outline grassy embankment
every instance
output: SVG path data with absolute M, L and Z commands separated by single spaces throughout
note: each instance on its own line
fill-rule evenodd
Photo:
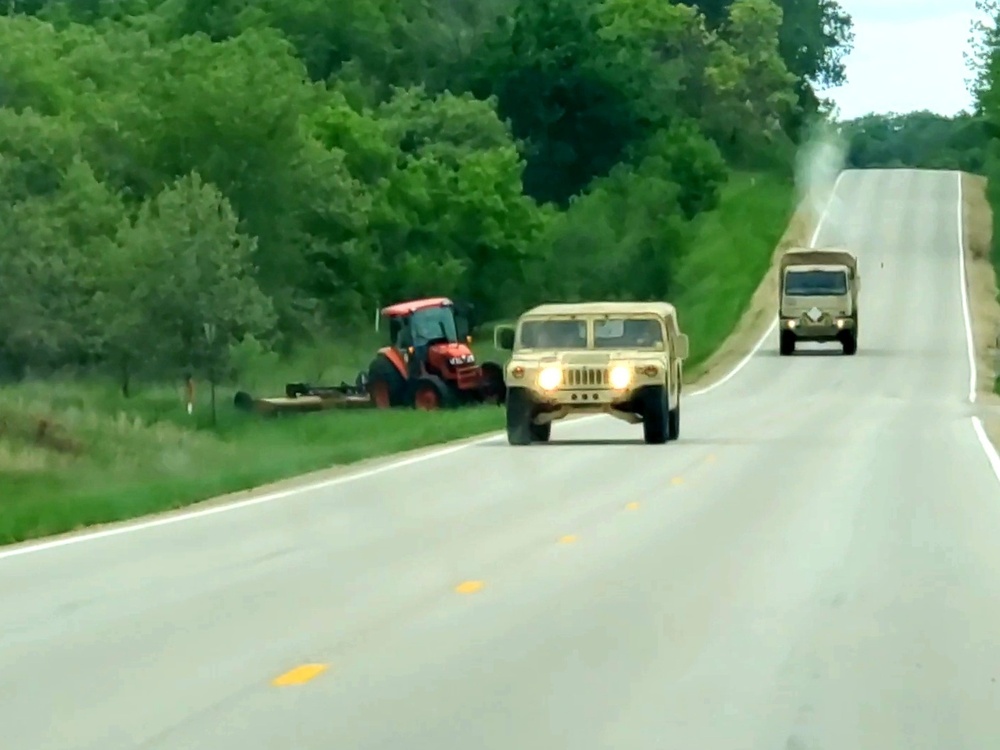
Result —
M 112 384 L 46 382 L 0 389 L 0 545 L 175 508 L 223 494 L 236 492 L 305 473 L 503 428 L 503 409 L 487 407 L 429 414 L 408 411 L 328 413 L 289 419 L 265 421 L 237 413 L 232 406 L 232 390 L 219 390 L 219 426 L 210 428 L 207 388 L 200 388 L 195 416 L 188 416 L 183 408 L 181 388 L 143 388 L 129 400 L 123 399 Z M 791 183 L 766 176 L 736 175 L 727 187 L 721 208 L 698 219 L 698 239 L 681 267 L 676 304 L 692 344 L 688 371 L 694 374 L 735 328 L 766 271 L 793 208 L 794 195 Z M 378 342 L 373 333 L 351 345 L 334 346 L 270 367 L 240 386 L 256 394 L 280 394 L 286 381 L 352 382 L 358 370 L 367 364 Z M 487 341 L 473 346 L 480 358 L 503 360 Z M 41 421 L 49 425 L 40 436 Z

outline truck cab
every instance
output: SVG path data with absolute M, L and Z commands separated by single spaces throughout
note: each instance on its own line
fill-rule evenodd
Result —
M 779 270 L 779 349 L 782 356 L 794 354 L 798 341 L 840 343 L 845 355 L 855 355 L 858 343 L 858 301 L 860 282 L 857 257 L 848 251 L 836 248 L 818 249 L 796 249 L 787 250 L 781 258 Z

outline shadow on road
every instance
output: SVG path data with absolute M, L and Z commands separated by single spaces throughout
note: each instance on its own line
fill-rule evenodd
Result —
M 579 439 L 575 440 L 569 439 L 552 439 L 548 442 L 542 443 L 532 443 L 530 447 L 543 447 L 550 446 L 554 447 L 571 445 L 576 446 L 588 446 L 644 445 L 643 439 Z M 480 443 L 475 445 L 475 447 L 482 448 L 510 447 L 505 440 L 501 441 L 493 443 Z
M 695 446 L 705 448 L 724 446 L 741 446 L 758 445 L 762 442 L 760 437 L 735 438 L 687 438 L 681 437 L 678 441 L 657 445 L 648 445 L 650 449 L 657 448 L 661 449 L 675 447 Z M 530 447 L 589 446 L 646 446 L 642 438 L 632 439 L 560 439 L 554 437 L 547 443 L 532 443 Z M 510 448 L 506 441 L 500 439 L 496 442 L 475 444 L 475 448 Z
M 846 357 L 840 347 L 824 349 L 796 350 L 794 354 L 782 358 L 789 359 L 808 357 Z M 878 348 L 859 348 L 854 358 L 871 357 L 884 358 L 898 356 L 901 352 Z M 759 357 L 777 358 L 782 355 L 775 349 L 769 349 L 758 352 Z

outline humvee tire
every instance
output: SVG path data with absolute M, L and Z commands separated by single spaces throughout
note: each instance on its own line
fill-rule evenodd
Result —
M 530 429 L 532 440 L 536 442 L 548 442 L 551 435 L 552 423 L 549 422 L 545 424 L 537 424 L 531 423 Z
M 531 398 L 524 388 L 510 388 L 506 395 L 506 432 L 509 444 L 515 446 L 529 445 L 532 441 L 533 435 L 532 415 L 533 407 Z
M 644 441 L 648 444 L 662 444 L 667 442 L 669 438 L 669 415 L 667 399 L 667 390 L 665 386 L 652 386 L 645 389 L 642 396 L 643 406 L 643 424 Z
M 857 339 L 856 332 L 851 331 L 844 334 L 842 341 L 844 355 L 851 356 L 855 355 L 857 351 Z
M 667 429 L 669 442 L 679 439 L 680 429 L 680 410 L 679 393 L 678 396 L 678 403 L 676 407 L 668 412 Z

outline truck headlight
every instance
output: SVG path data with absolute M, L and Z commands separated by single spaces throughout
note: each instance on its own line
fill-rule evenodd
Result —
M 541 370 L 537 379 L 538 385 L 544 390 L 550 391 L 555 389 L 562 383 L 562 371 L 560 367 L 550 366 Z
M 612 388 L 616 390 L 623 390 L 629 386 L 632 381 L 632 372 L 631 368 L 619 364 L 611 369 L 609 375 L 609 381 Z

